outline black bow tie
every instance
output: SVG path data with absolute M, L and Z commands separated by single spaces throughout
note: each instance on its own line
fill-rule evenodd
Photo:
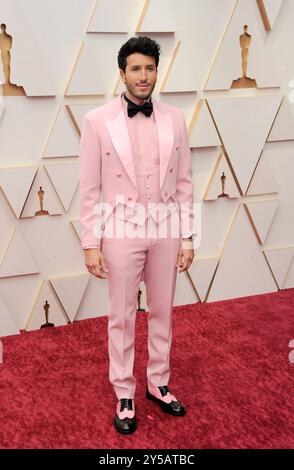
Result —
M 142 105 L 138 105 L 130 100 L 124 95 L 124 97 L 128 103 L 128 109 L 127 107 L 128 116 L 131 117 L 135 116 L 140 110 L 146 117 L 150 117 L 152 113 L 153 109 L 153 103 L 150 101 L 146 102 Z

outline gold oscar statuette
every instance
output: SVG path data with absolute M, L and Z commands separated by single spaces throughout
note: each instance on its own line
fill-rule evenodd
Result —
M 244 25 L 243 29 L 244 33 L 240 35 L 239 39 L 240 45 L 242 52 L 241 51 L 242 65 L 242 77 L 238 78 L 232 82 L 231 88 L 253 88 L 257 87 L 256 80 L 251 78 L 247 77 L 247 71 L 248 61 L 249 49 L 251 42 L 251 36 L 248 32 L 248 26 Z
M 41 324 L 41 328 L 52 327 L 54 327 L 54 323 L 50 323 L 49 320 L 49 311 L 50 305 L 46 299 L 44 306 L 43 307 L 45 311 L 45 318 L 46 322 L 42 325 Z
M 40 203 L 40 210 L 35 212 L 35 215 L 38 216 L 45 215 L 49 215 L 49 212 L 45 210 L 43 210 L 43 205 L 44 193 L 44 189 L 43 191 L 42 186 L 39 187 L 38 195 Z
M 2 23 L 0 27 L 1 28 L 0 37 L 0 44 L 2 67 L 3 67 L 4 83 L 0 83 L 0 85 L 2 88 L 2 96 L 26 96 L 24 88 L 15 84 L 10 81 L 11 63 L 11 57 L 10 50 L 12 47 L 12 36 L 6 32 L 6 24 Z
M 229 197 L 229 195 L 224 192 L 225 188 L 225 185 L 226 177 L 223 171 L 221 178 L 220 177 L 221 181 L 222 189 L 222 193 L 217 196 L 220 198 L 225 197 Z

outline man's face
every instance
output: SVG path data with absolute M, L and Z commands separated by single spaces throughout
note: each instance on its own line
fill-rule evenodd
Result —
M 148 99 L 151 95 L 156 83 L 157 79 L 157 71 L 156 67 L 155 58 L 150 56 L 144 55 L 139 53 L 136 53 L 129 55 L 126 60 L 127 62 L 125 73 L 123 70 L 120 70 L 120 75 L 123 81 L 126 85 L 129 94 L 138 99 L 144 100 Z

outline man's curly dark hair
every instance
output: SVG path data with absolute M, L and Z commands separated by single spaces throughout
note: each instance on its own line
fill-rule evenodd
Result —
M 118 63 L 119 69 L 121 69 L 125 72 L 126 67 L 127 63 L 127 57 L 134 53 L 140 53 L 144 55 L 151 56 L 155 58 L 156 68 L 158 67 L 160 51 L 160 45 L 156 41 L 149 38 L 145 36 L 140 36 L 136 37 L 131 37 L 125 44 L 123 44 L 119 51 L 118 56 Z

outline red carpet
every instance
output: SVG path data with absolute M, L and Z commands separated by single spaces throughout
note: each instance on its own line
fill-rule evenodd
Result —
M 0 367 L 1 412 L 0 448 L 249 448 L 294 448 L 294 365 L 289 363 L 289 342 L 294 336 L 294 288 L 276 293 L 205 304 L 197 304 L 174 308 L 171 389 L 187 406 L 187 415 L 178 419 L 164 414 L 156 406 L 145 399 L 145 375 L 147 355 L 146 315 L 139 313 L 137 323 L 136 371 L 137 383 L 136 401 L 138 422 L 138 430 L 132 436 L 119 436 L 113 428 L 112 421 L 116 400 L 108 380 L 107 317 L 81 321 L 65 327 L 37 331 L 3 339 L 4 362 Z

